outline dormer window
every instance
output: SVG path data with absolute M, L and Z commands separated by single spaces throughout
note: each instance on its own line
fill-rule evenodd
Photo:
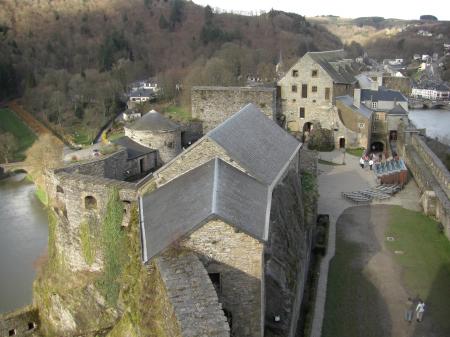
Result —
M 377 109 L 377 102 L 372 102 L 372 109 Z
M 298 70 L 292 70 L 292 77 L 298 77 L 299 73 Z

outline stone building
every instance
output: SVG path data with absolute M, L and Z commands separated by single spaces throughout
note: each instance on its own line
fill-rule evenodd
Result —
M 338 117 L 333 107 L 336 97 L 346 95 L 351 95 L 357 83 L 355 76 L 358 72 L 358 68 L 352 60 L 344 59 L 344 50 L 334 50 L 336 51 L 314 52 L 308 52 L 301 58 L 287 71 L 285 76 L 278 83 L 281 96 L 281 112 L 285 116 L 287 128 L 292 131 L 297 132 L 301 132 L 310 131 L 312 124 L 319 124 L 324 128 L 334 130 L 338 121 Z
M 304 221 L 302 196 L 300 190 L 299 155 L 300 143 L 267 117 L 255 106 L 250 104 L 208 133 L 200 140 L 154 174 L 154 180 L 148 183 L 157 185 L 156 190 L 144 195 L 141 201 L 143 256 L 144 261 L 149 261 L 174 245 L 193 251 L 204 265 L 217 292 L 234 336 L 294 336 L 296 332 L 303 292 L 308 270 L 312 233 L 312 226 Z M 169 211 L 163 207 L 169 201 L 171 206 Z M 273 321 L 275 316 L 280 317 L 279 321 Z
M 161 114 L 153 110 L 152 110 L 133 123 L 124 127 L 126 137 L 128 137 L 133 141 L 141 145 L 158 151 L 158 166 L 168 162 L 181 152 L 181 133 L 180 126 L 174 122 L 168 119 Z
M 273 120 L 277 118 L 276 92 L 276 88 L 270 87 L 202 87 L 198 86 L 192 88 L 191 97 L 192 113 L 192 117 L 203 121 L 203 131 L 206 133 L 214 128 L 238 111 L 244 106 L 250 103 L 254 104 L 268 117 Z
M 296 336 L 305 285 L 308 274 L 316 208 L 313 203 L 306 218 L 301 183 L 301 144 L 253 105 L 249 104 L 170 161 L 153 174 L 135 183 L 126 182 L 127 170 L 139 170 L 141 162 L 133 160 L 132 146 L 119 147 L 117 152 L 103 157 L 69 165 L 47 172 L 46 180 L 51 218 L 49 241 L 49 260 L 43 271 L 50 269 L 50 273 L 40 275 L 35 284 L 34 305 L 27 313 L 40 315 L 33 322 L 40 322 L 40 327 L 32 327 L 43 335 L 80 336 L 98 334 L 109 336 L 133 335 L 146 336 L 158 329 L 173 337 L 208 336 L 212 337 L 241 336 Z M 24 329 L 20 312 L 6 329 Z M 5 320 L 0 316 L 0 327 Z

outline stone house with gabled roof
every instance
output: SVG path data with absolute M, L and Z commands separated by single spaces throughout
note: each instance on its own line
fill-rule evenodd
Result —
M 333 130 L 336 125 L 338 116 L 333 109 L 335 101 L 335 97 L 353 93 L 357 81 L 355 78 L 358 72 L 358 66 L 352 60 L 344 58 L 344 50 L 333 50 L 335 51 L 313 52 L 308 52 L 301 58 L 288 70 L 283 78 L 278 83 L 281 95 L 281 112 L 285 116 L 287 128 L 292 131 L 299 132 L 310 131 L 312 125 L 320 123 L 321 127 Z
M 269 120 L 254 104 L 249 104 L 160 169 L 147 185 L 157 187 L 140 198 L 141 227 L 144 262 L 152 260 L 174 245 L 194 252 L 203 264 L 216 290 L 229 323 L 232 336 L 294 336 L 297 328 L 304 287 L 307 278 L 312 235 L 312 227 L 304 221 L 299 168 L 299 151 L 302 145 L 273 121 Z

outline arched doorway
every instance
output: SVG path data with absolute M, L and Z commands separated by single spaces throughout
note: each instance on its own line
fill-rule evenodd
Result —
M 303 131 L 304 133 L 306 132 L 310 133 L 308 132 L 312 131 L 313 127 L 313 124 L 311 122 L 308 122 L 304 123 L 303 127 Z
M 345 147 L 345 137 L 344 139 L 343 137 L 339 139 L 339 147 L 340 149 L 344 149 Z
M 371 152 L 383 152 L 384 150 L 384 144 L 382 142 L 378 141 L 371 143 L 371 149 L 370 147 Z

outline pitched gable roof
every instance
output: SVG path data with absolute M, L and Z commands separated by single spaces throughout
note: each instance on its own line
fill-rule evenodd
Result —
M 394 90 L 387 89 L 383 87 L 379 87 L 378 90 L 374 90 L 364 89 L 361 90 L 361 100 L 362 102 L 369 101 L 389 101 L 406 102 L 407 100 L 406 98 L 401 92 Z
M 345 55 L 344 50 L 340 49 L 342 50 L 338 50 L 319 52 L 309 52 L 304 55 L 309 56 L 317 63 L 328 73 L 335 83 L 349 84 L 353 84 L 357 81 L 355 77 L 357 74 L 356 70 L 352 66 L 352 61 L 348 59 L 344 59 Z
M 408 112 L 399 104 L 397 104 L 394 108 L 389 111 L 388 110 L 388 114 L 393 115 L 408 115 Z
M 149 260 L 176 241 L 192 232 L 210 220 L 215 219 L 220 219 L 259 240 L 266 240 L 269 221 L 271 194 L 267 185 L 260 182 L 221 160 L 216 158 L 180 176 L 149 194 L 142 196 L 140 204 L 141 222 L 141 230 L 144 262 Z
M 274 122 L 268 118 L 253 104 L 248 104 L 242 109 L 219 126 L 209 132 L 206 136 L 226 150 L 229 156 L 243 167 L 253 176 L 270 185 L 274 185 L 294 156 L 299 150 L 301 143 Z

